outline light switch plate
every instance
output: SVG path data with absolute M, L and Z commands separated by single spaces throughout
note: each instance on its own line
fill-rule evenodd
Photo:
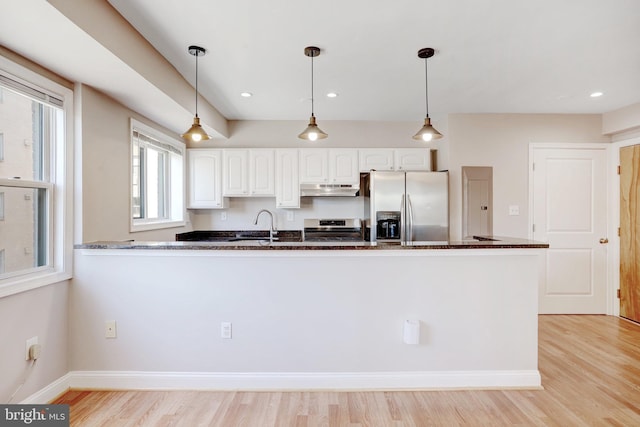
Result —
M 226 339 L 231 339 L 232 337 L 232 326 L 231 322 L 221 322 L 221 338 Z
M 517 205 L 510 205 L 509 208 L 509 215 L 511 216 L 515 216 L 519 215 L 519 206 Z

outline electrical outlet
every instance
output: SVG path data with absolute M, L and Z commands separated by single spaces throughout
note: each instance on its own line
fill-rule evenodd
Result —
M 30 350 L 32 346 L 37 345 L 38 345 L 38 338 L 39 337 L 35 336 L 25 341 L 26 342 L 25 347 L 25 360 L 31 360 Z
M 221 322 L 221 338 L 226 339 L 231 339 L 232 337 L 232 326 L 231 322 Z
M 519 206 L 517 205 L 510 205 L 509 208 L 509 215 L 512 216 L 518 216 L 519 214 Z
M 294 219 L 294 212 L 290 210 L 288 210 L 286 215 L 287 221 L 293 221 Z
M 226 211 L 222 211 L 220 214 L 220 218 L 222 221 L 226 221 L 227 219 L 227 213 Z
M 105 322 L 105 338 L 117 338 L 116 322 L 115 320 L 109 320 Z

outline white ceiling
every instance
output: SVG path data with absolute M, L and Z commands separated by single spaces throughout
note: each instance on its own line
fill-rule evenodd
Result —
M 208 49 L 207 55 L 199 59 L 200 92 L 228 119 L 305 119 L 310 113 L 310 59 L 303 54 L 304 46 L 315 45 L 323 51 L 314 61 L 316 114 L 321 119 L 346 120 L 418 120 L 424 116 L 424 62 L 416 57 L 418 49 L 431 46 L 438 52 L 429 61 L 429 106 L 431 114 L 508 112 L 523 113 L 601 113 L 640 102 L 640 1 L 634 0 L 447 0 L 402 0 L 398 1 L 358 0 L 293 1 L 289 0 L 108 0 L 187 79 L 194 83 L 194 57 L 187 53 L 188 44 L 196 44 Z M 238 95 L 245 90 L 255 95 L 247 100 Z M 329 90 L 340 93 L 336 99 L 325 98 Z M 589 98 L 593 91 L 605 92 L 600 99 Z
M 424 61 L 417 58 L 417 51 L 424 47 L 436 48 L 436 55 L 429 60 L 429 105 L 431 117 L 454 113 L 602 113 L 640 102 L 640 0 L 483 0 L 397 0 L 327 0 L 314 2 L 302 0 L 108 0 L 188 81 L 195 85 L 195 59 L 186 50 L 191 43 L 207 48 L 207 55 L 199 59 L 199 92 L 228 119 L 253 120 L 307 120 L 310 112 L 310 59 L 303 54 L 304 46 L 315 45 L 323 50 L 315 62 L 315 110 L 319 120 L 420 121 L 424 116 Z M 192 113 L 158 89 L 154 95 L 149 81 L 112 53 L 43 0 L 0 0 L 0 43 L 71 80 L 90 84 L 153 119 L 179 129 Z M 92 0 L 81 5 L 84 9 L 107 0 Z M 239 96 L 243 90 L 255 94 L 249 100 Z M 331 90 L 340 94 L 331 100 L 324 95 Z M 605 92 L 601 98 L 588 97 L 594 91 Z

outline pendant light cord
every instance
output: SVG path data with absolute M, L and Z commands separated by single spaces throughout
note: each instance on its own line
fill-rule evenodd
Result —
M 312 51 L 311 58 L 311 93 L 312 113 L 311 115 L 313 118 L 314 114 L 314 71 L 313 67 L 314 61 L 314 54 Z
M 198 63 L 199 51 L 196 51 L 196 55 L 195 53 L 196 59 L 196 89 L 195 116 L 198 117 Z
M 425 93 L 426 111 L 426 115 L 427 119 L 429 117 L 428 100 L 428 71 L 427 58 L 425 58 Z

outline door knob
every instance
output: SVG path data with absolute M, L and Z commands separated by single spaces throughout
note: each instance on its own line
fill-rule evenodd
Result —
M 607 244 L 608 242 L 608 238 L 601 238 L 599 241 L 600 244 Z

